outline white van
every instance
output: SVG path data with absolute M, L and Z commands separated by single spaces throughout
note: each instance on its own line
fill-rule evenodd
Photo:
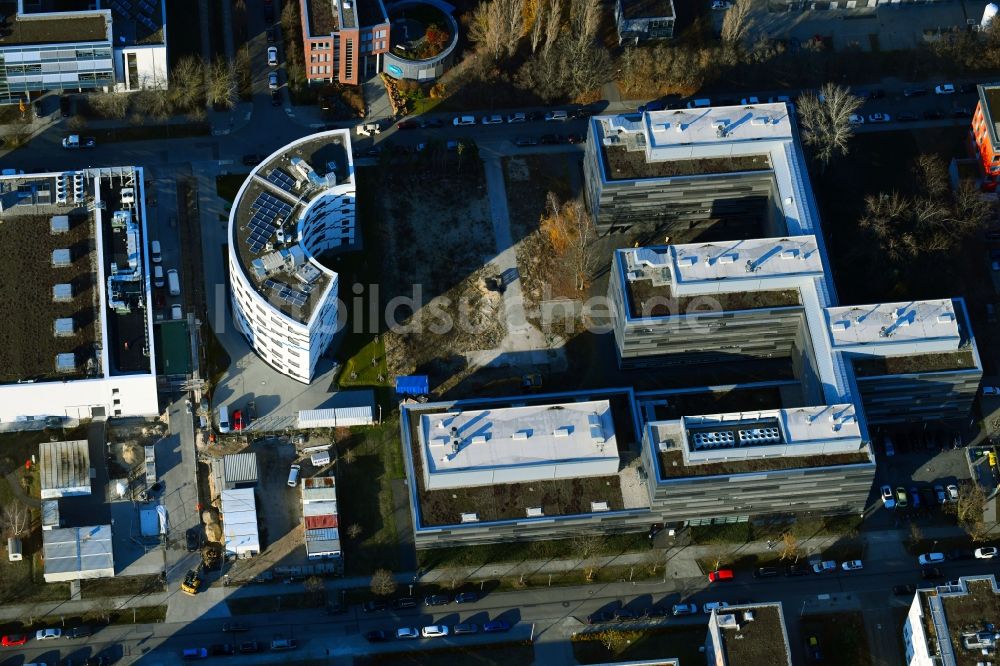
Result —
M 181 305 L 177 304 L 173 304 L 171 307 L 171 320 L 179 320 L 183 318 L 183 313 Z
M 154 265 L 154 274 L 153 281 L 154 287 L 161 288 L 165 286 L 165 282 L 164 273 L 162 266 L 158 265 Z
M 176 269 L 169 269 L 167 272 L 167 277 L 169 285 L 169 292 L 171 296 L 180 296 L 180 286 L 178 273 Z
M 154 263 L 159 264 L 162 260 L 160 241 L 154 239 L 151 243 L 151 258 Z
M 219 432 L 225 434 L 230 432 L 230 425 L 228 411 L 227 407 L 223 405 L 218 408 L 218 426 Z
M 702 98 L 698 99 L 694 99 L 688 102 L 686 106 L 690 109 L 699 108 L 706 108 L 711 106 L 711 100 L 707 98 Z
M 297 486 L 300 472 L 300 466 L 297 464 L 292 464 L 290 468 L 287 484 L 288 486 L 293 488 Z

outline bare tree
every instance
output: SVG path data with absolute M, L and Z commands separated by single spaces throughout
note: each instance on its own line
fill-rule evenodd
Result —
M 600 5 L 600 0 L 571 0 L 570 9 L 570 21 L 572 34 L 577 41 L 590 44 L 597 38 L 601 18 Z
M 177 111 L 190 111 L 203 105 L 205 93 L 205 80 L 204 63 L 199 59 L 192 56 L 184 56 L 171 71 L 169 92 L 171 103 Z
M 799 108 L 805 143 L 812 149 L 815 157 L 822 167 L 826 166 L 835 155 L 847 155 L 849 141 L 853 135 L 853 128 L 849 117 L 860 108 L 863 102 L 860 98 L 851 94 L 848 88 L 827 82 L 821 89 L 820 95 L 807 94 L 800 98 Z
M 473 14 L 469 32 L 470 39 L 487 55 L 495 62 L 504 56 L 510 57 L 516 52 L 517 46 L 524 32 L 524 21 L 523 0 L 488 0 L 479 4 Z
M 531 49 L 532 53 L 536 53 L 540 44 L 541 44 L 544 33 L 545 19 L 545 8 L 548 7 L 539 0 L 536 9 L 534 20 L 531 27 L 530 38 Z
M 579 198 L 560 203 L 557 196 L 550 192 L 547 198 L 547 214 L 540 223 L 540 228 L 547 236 L 557 256 L 562 259 L 567 270 L 571 271 L 577 290 L 584 290 L 587 286 L 593 262 L 593 247 L 596 231 L 592 218 L 584 202 Z
M 790 560 L 797 561 L 799 556 L 799 543 L 797 537 L 789 531 L 782 534 L 780 555 L 779 560 Z
M 584 571 L 585 578 L 588 582 L 592 581 L 598 568 L 597 563 L 597 557 L 602 551 L 605 546 L 605 541 L 603 537 L 598 535 L 581 534 L 573 538 L 573 544 L 574 550 L 581 562 L 581 566 Z
M 362 528 L 359 524 L 355 523 L 347 527 L 347 534 L 349 538 L 353 539 L 357 539 L 362 533 Z
M 132 101 L 133 111 L 140 116 L 160 121 L 167 119 L 170 115 L 170 101 L 166 91 L 159 90 L 145 89 L 133 93 Z
M 90 613 L 99 621 L 110 623 L 117 608 L 112 597 L 97 597 L 92 602 Z
M 372 576 L 370 587 L 372 593 L 378 596 L 388 596 L 394 593 L 398 585 L 392 572 L 386 569 L 377 569 Z
M 549 51 L 555 44 L 561 32 L 563 24 L 563 20 L 562 16 L 563 10 L 562 0 L 550 0 L 548 4 L 548 10 L 545 29 L 545 38 L 544 51 Z
M 129 97 L 125 93 L 109 92 L 91 94 L 87 99 L 92 109 L 102 117 L 116 119 L 122 119 L 126 117 L 129 103 Z
M 977 541 L 983 540 L 987 535 L 989 530 L 984 520 L 984 514 L 987 499 L 985 491 L 979 483 L 974 480 L 964 483 L 960 486 L 958 498 L 954 506 L 959 525 L 967 532 L 972 540 Z
M 227 109 L 233 108 L 238 98 L 238 84 L 234 70 L 225 58 L 220 57 L 213 61 L 207 69 L 207 81 L 206 96 L 209 104 Z
M 910 535 L 909 539 L 911 547 L 916 547 L 923 541 L 924 535 L 918 524 L 915 522 L 911 522 L 910 527 Z
M 750 15 L 751 5 L 751 0 L 736 0 L 726 12 L 721 29 L 721 39 L 725 45 L 733 47 L 742 46 L 754 21 Z
M 2 514 L 0 517 L 3 535 L 10 537 L 16 537 L 23 533 L 28 527 L 30 523 L 30 511 L 20 500 L 14 499 L 4 505 Z
M 619 655 L 630 646 L 633 640 L 639 637 L 639 632 L 627 632 L 614 629 L 607 629 L 599 633 L 599 638 L 603 646 L 614 655 Z

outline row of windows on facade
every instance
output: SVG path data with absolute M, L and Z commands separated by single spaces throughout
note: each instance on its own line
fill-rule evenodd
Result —
M 34 48 L 38 50 L 27 51 L 23 50 L 18 51 L 10 50 L 5 50 L 5 52 L 13 54 L 15 52 L 19 53 L 21 61 L 30 60 L 48 61 L 59 60 L 90 59 L 88 58 L 105 59 L 111 59 L 111 48 L 87 49 L 61 49 L 47 50 Z M 8 54 L 6 60 L 13 60 Z
M 77 73 L 79 77 L 108 77 L 112 76 L 112 69 L 110 63 L 97 68 L 86 70 L 82 70 L 77 66 L 70 68 L 60 68 L 57 62 L 53 64 L 46 64 L 8 65 L 5 70 L 6 77 L 10 77 L 27 75 L 29 76 L 51 74 L 68 74 Z M 82 63 L 73 62 L 74 66 Z
M 249 308 L 252 307 L 258 311 L 258 320 L 265 329 L 272 331 L 284 329 L 290 334 L 295 334 L 297 329 L 271 316 L 268 323 L 268 313 L 256 300 L 252 299 L 250 294 L 238 283 L 235 283 L 237 293 L 242 297 L 238 299 L 248 311 L 249 318 Z M 299 340 L 294 339 L 290 335 L 289 339 L 303 345 L 307 345 L 307 340 L 303 339 Z
M 314 65 L 310 67 L 310 72 L 312 75 L 325 74 L 331 74 L 332 70 L 331 66 L 316 66 Z

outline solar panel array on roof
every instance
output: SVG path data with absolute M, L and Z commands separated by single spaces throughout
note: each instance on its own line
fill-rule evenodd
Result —
M 250 251 L 257 254 L 264 248 L 270 237 L 274 234 L 276 226 L 285 220 L 292 211 L 292 205 L 266 192 L 260 192 L 251 206 L 251 218 L 248 223 L 250 233 L 247 240 Z
M 271 279 L 264 281 L 264 287 L 276 291 L 278 298 L 296 307 L 303 307 L 308 300 L 308 293 L 298 290 L 278 281 Z
M 266 180 L 292 195 L 296 195 L 295 188 L 295 180 L 288 174 L 280 168 L 273 168 L 268 172 Z

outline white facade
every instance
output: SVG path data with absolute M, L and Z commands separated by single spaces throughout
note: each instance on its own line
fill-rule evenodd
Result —
M 238 193 L 230 214 L 228 232 L 230 240 L 228 252 L 234 319 L 256 353 L 275 369 L 303 383 L 310 382 L 319 359 L 329 345 L 338 329 L 339 305 L 339 276 L 318 262 L 313 255 L 324 250 L 350 246 L 355 242 L 355 183 L 349 131 L 335 130 L 305 137 L 274 152 L 251 172 Z M 311 307 L 308 317 L 293 317 L 272 304 L 273 295 L 249 273 L 247 257 L 241 257 L 240 238 L 245 237 L 248 220 L 240 218 L 242 200 L 251 187 L 264 190 L 267 194 L 289 204 L 295 218 L 297 242 L 287 254 L 295 269 L 294 276 L 308 276 L 316 284 L 309 296 Z M 290 193 L 270 184 L 266 177 L 288 153 L 303 145 L 323 140 L 340 143 L 345 149 L 348 173 L 345 181 L 328 185 L 313 172 L 303 193 Z M 270 266 L 260 256 L 261 268 L 270 270 Z M 300 174 L 312 171 L 307 166 L 294 173 Z M 305 198 L 311 190 L 312 198 Z
M 145 181 L 142 167 L 107 167 L 63 172 L 0 176 L 0 191 L 16 190 L 24 183 L 37 190 L 46 188 L 55 193 L 54 199 L 32 205 L 32 213 L 59 215 L 84 206 L 93 208 L 96 256 L 97 261 L 95 291 L 99 299 L 95 305 L 100 336 L 96 341 L 100 349 L 97 376 L 80 379 L 26 381 L 0 385 L 0 423 L 14 423 L 45 419 L 50 416 L 81 419 L 156 415 L 159 411 L 155 367 L 150 261 L 146 250 L 148 235 L 144 190 Z M 136 259 L 136 275 L 141 285 L 145 316 L 143 324 L 149 351 L 149 373 L 113 374 L 109 349 L 120 342 L 109 337 L 108 317 L 115 316 L 107 289 L 109 275 L 105 275 L 104 245 L 114 212 L 122 206 L 119 201 L 102 201 L 100 183 L 103 178 L 121 184 L 125 178 L 133 182 L 138 194 L 134 203 L 134 214 L 138 219 L 137 231 L 141 234 Z M 0 208 L 0 221 L 17 218 L 20 206 Z M 50 268 L 47 262 L 45 266 L 25 267 L 28 272 L 46 273 Z M 59 201 L 61 186 L 70 188 L 66 200 Z
M 299 410 L 298 415 L 298 421 L 297 428 L 306 429 L 326 427 L 348 427 L 373 425 L 374 421 L 372 406 L 357 406 L 352 407 L 320 409 L 312 410 Z
M 977 658 L 983 654 L 982 650 L 995 650 L 997 646 L 997 635 L 993 632 L 986 632 L 986 623 L 996 624 L 1000 617 L 983 616 L 983 627 L 962 626 L 963 630 L 968 629 L 968 633 L 963 636 L 963 644 L 953 644 L 948 619 L 949 605 L 962 606 L 967 602 L 974 603 L 981 610 L 986 604 L 983 594 L 1000 595 L 994 575 L 978 576 L 962 576 L 955 585 L 947 584 L 932 589 L 918 590 L 912 601 L 903 626 L 903 635 L 905 651 L 905 665 L 910 666 L 957 666 L 960 656 L 963 663 L 984 663 Z M 976 602 L 970 596 L 970 585 L 975 586 Z M 933 628 L 933 636 L 927 635 L 926 626 Z
M 114 49 L 114 61 L 116 85 L 115 90 L 119 92 L 129 92 L 145 89 L 168 89 L 168 64 L 166 43 L 162 44 L 138 45 Z M 134 75 L 130 73 L 134 66 Z

